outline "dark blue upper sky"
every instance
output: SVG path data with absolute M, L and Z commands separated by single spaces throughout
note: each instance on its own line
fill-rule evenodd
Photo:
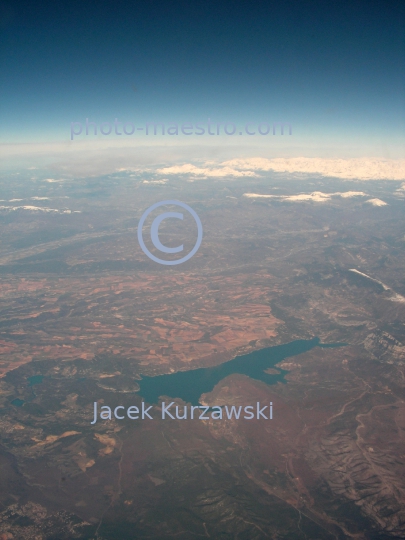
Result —
M 353 134 L 359 137 L 398 137 L 404 126 L 405 59 L 404 48 L 404 2 L 391 0 L 375 1 L 294 1 L 290 0 L 239 2 L 200 0 L 165 2 L 156 1 L 128 2 L 43 1 L 37 2 L 10 1 L 1 3 L 1 74 L 1 142 L 69 139 L 69 126 L 71 121 L 82 121 L 87 117 L 98 122 L 114 120 L 196 122 L 210 117 L 216 121 L 286 121 L 305 131 L 338 138 Z

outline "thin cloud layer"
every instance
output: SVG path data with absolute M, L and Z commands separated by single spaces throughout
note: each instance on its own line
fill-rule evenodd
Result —
M 389 160 L 373 158 L 342 159 L 310 158 L 301 157 L 295 158 L 279 158 L 271 159 L 256 157 L 257 158 L 234 159 L 218 163 L 207 162 L 202 166 L 196 166 L 191 163 L 156 169 L 158 174 L 173 174 L 204 178 L 211 177 L 258 177 L 260 173 L 272 171 L 272 172 L 292 174 L 297 173 L 311 175 L 315 174 L 343 179 L 374 180 L 405 180 L 405 160 Z
M 0 145 L 0 154 L 4 171 L 23 167 L 26 171 L 41 168 L 41 173 L 47 171 L 47 183 L 62 182 L 64 178 L 78 178 L 91 177 L 125 171 L 138 173 L 149 172 L 164 176 L 175 175 L 188 176 L 188 180 L 208 178 L 249 178 L 259 177 L 269 172 L 297 175 L 318 175 L 343 179 L 376 180 L 388 180 L 405 181 L 405 159 L 387 159 L 379 157 L 333 158 L 317 157 L 269 157 L 269 149 L 251 148 L 244 146 L 217 145 L 213 146 L 200 145 L 148 144 L 144 141 L 125 145 L 116 141 L 79 141 L 74 144 L 70 141 L 66 143 Z M 304 154 L 305 150 L 296 148 L 294 152 Z
M 350 198 L 353 197 L 366 197 L 367 195 L 363 192 L 350 191 L 346 192 L 325 193 L 318 191 L 307 194 L 289 195 L 272 195 L 252 193 L 244 193 L 243 196 L 247 198 L 268 198 L 280 200 L 290 202 L 305 202 L 309 201 L 316 202 L 328 202 L 334 197 Z
M 235 159 L 221 163 L 225 167 L 230 167 L 238 170 L 261 171 L 269 171 L 289 173 L 296 173 L 319 174 L 323 176 L 327 176 L 345 179 L 376 180 L 405 180 L 405 160 L 386 160 L 374 158 L 340 159 L 310 158 L 299 157 L 295 158 L 283 158 L 269 159 L 257 157 L 248 159 Z
M 190 164 L 184 164 L 175 166 L 158 169 L 156 173 L 163 174 L 184 174 L 203 177 L 252 177 L 258 176 L 255 172 L 244 170 L 237 170 L 231 167 L 223 166 L 213 168 L 205 167 L 200 167 Z
M 374 206 L 386 206 L 387 204 L 386 202 L 382 201 L 383 200 L 377 198 L 373 198 L 366 201 L 366 203 L 370 204 Z
M 0 210 L 9 212 L 14 211 L 24 211 L 35 212 L 54 213 L 65 214 L 78 213 L 82 213 L 79 211 L 73 211 L 69 209 L 62 209 L 64 210 L 50 208 L 38 207 L 30 205 L 24 205 L 22 206 L 0 206 Z

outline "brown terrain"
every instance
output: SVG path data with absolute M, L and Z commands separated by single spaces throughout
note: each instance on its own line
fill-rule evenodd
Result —
M 100 354 L 111 354 L 130 359 L 136 356 L 141 359 L 141 364 L 162 370 L 165 365 L 178 368 L 184 363 L 209 362 L 216 358 L 229 359 L 237 350 L 246 348 L 250 342 L 263 342 L 276 336 L 276 329 L 280 322 L 271 313 L 269 303 L 272 298 L 272 276 L 264 273 L 238 275 L 231 278 L 189 276 L 184 274 L 160 277 L 141 273 L 135 277 L 125 276 L 100 277 L 83 280 L 78 279 L 30 280 L 23 278 L 1 285 L 0 293 L 16 328 L 9 332 L 9 339 L 0 342 L 0 371 L 2 375 L 24 363 L 41 359 L 91 359 Z M 59 317 L 72 324 L 54 324 Z M 28 294 L 31 300 L 25 304 L 23 300 Z M 164 303 L 156 293 L 157 289 L 164 298 Z M 25 322 L 29 328 L 21 329 Z
M 17 214 L 3 217 L 0 332 L 0 538 L 30 540 L 167 538 L 312 539 L 392 539 L 405 537 L 405 307 L 403 202 L 395 199 L 396 182 L 366 185 L 371 195 L 389 201 L 388 207 L 374 208 L 351 198 L 325 203 L 278 203 L 242 198 L 246 188 L 241 182 L 220 182 L 188 187 L 174 181 L 157 192 L 136 186 L 134 198 L 127 185 L 86 207 L 77 187 L 76 215 L 37 217 Z M 91 426 L 94 400 L 111 407 L 140 405 L 139 382 L 143 377 L 216 366 L 244 353 L 317 336 L 323 344 L 345 344 L 339 347 L 318 347 L 286 358 L 265 371 L 275 377 L 286 372 L 285 380 L 271 385 L 236 372 L 223 379 L 199 400 L 211 406 L 242 405 L 273 402 L 273 420 L 184 420 L 100 421 Z M 159 268 L 139 250 L 128 231 L 145 208 L 157 200 L 174 198 L 172 191 L 182 188 L 180 199 L 194 207 L 204 223 L 204 243 L 193 259 L 177 268 Z M 281 186 L 288 193 L 310 192 L 314 186 L 292 181 Z M 331 182 L 330 192 L 367 189 L 363 185 Z M 40 237 L 52 227 L 66 236 L 60 240 Z M 268 192 L 270 187 L 258 181 L 248 191 Z M 186 406 L 177 395 L 161 399 Z M 166 232 L 176 245 L 177 231 Z

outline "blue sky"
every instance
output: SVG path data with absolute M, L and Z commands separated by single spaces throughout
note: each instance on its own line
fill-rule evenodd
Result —
M 208 118 L 216 122 L 290 122 L 294 128 L 294 136 L 299 143 L 339 145 L 349 141 L 378 150 L 379 146 L 402 145 L 405 122 L 405 66 L 404 37 L 405 3 L 393 0 L 340 2 L 309 1 L 257 2 L 202 1 L 184 2 L 70 2 L 68 6 L 54 1 L 34 3 L 18 1 L 1 3 L 0 54 L 1 70 L 0 143 L 69 141 L 70 123 L 88 118 L 98 123 L 115 120 L 138 122 L 206 122 Z M 252 144 L 251 139 L 244 138 L 244 144 Z

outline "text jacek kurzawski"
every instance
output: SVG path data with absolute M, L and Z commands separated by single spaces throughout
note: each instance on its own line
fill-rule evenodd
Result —
M 254 419 L 273 420 L 273 405 L 271 401 L 268 405 L 262 405 L 259 401 L 254 405 L 240 406 L 230 405 L 209 407 L 209 406 L 186 406 L 176 405 L 174 401 L 169 403 L 162 402 L 160 407 L 156 407 L 159 417 L 163 420 L 207 420 L 238 419 L 250 420 Z M 136 406 L 125 407 L 123 406 L 110 407 L 106 405 L 101 405 L 98 412 L 98 403 L 94 401 L 94 416 L 91 424 L 95 424 L 99 420 L 113 420 L 111 419 L 123 420 L 127 418 L 131 420 L 143 420 L 148 419 L 152 420 L 157 416 L 153 412 L 153 405 L 147 407 L 143 401 L 140 408 Z

